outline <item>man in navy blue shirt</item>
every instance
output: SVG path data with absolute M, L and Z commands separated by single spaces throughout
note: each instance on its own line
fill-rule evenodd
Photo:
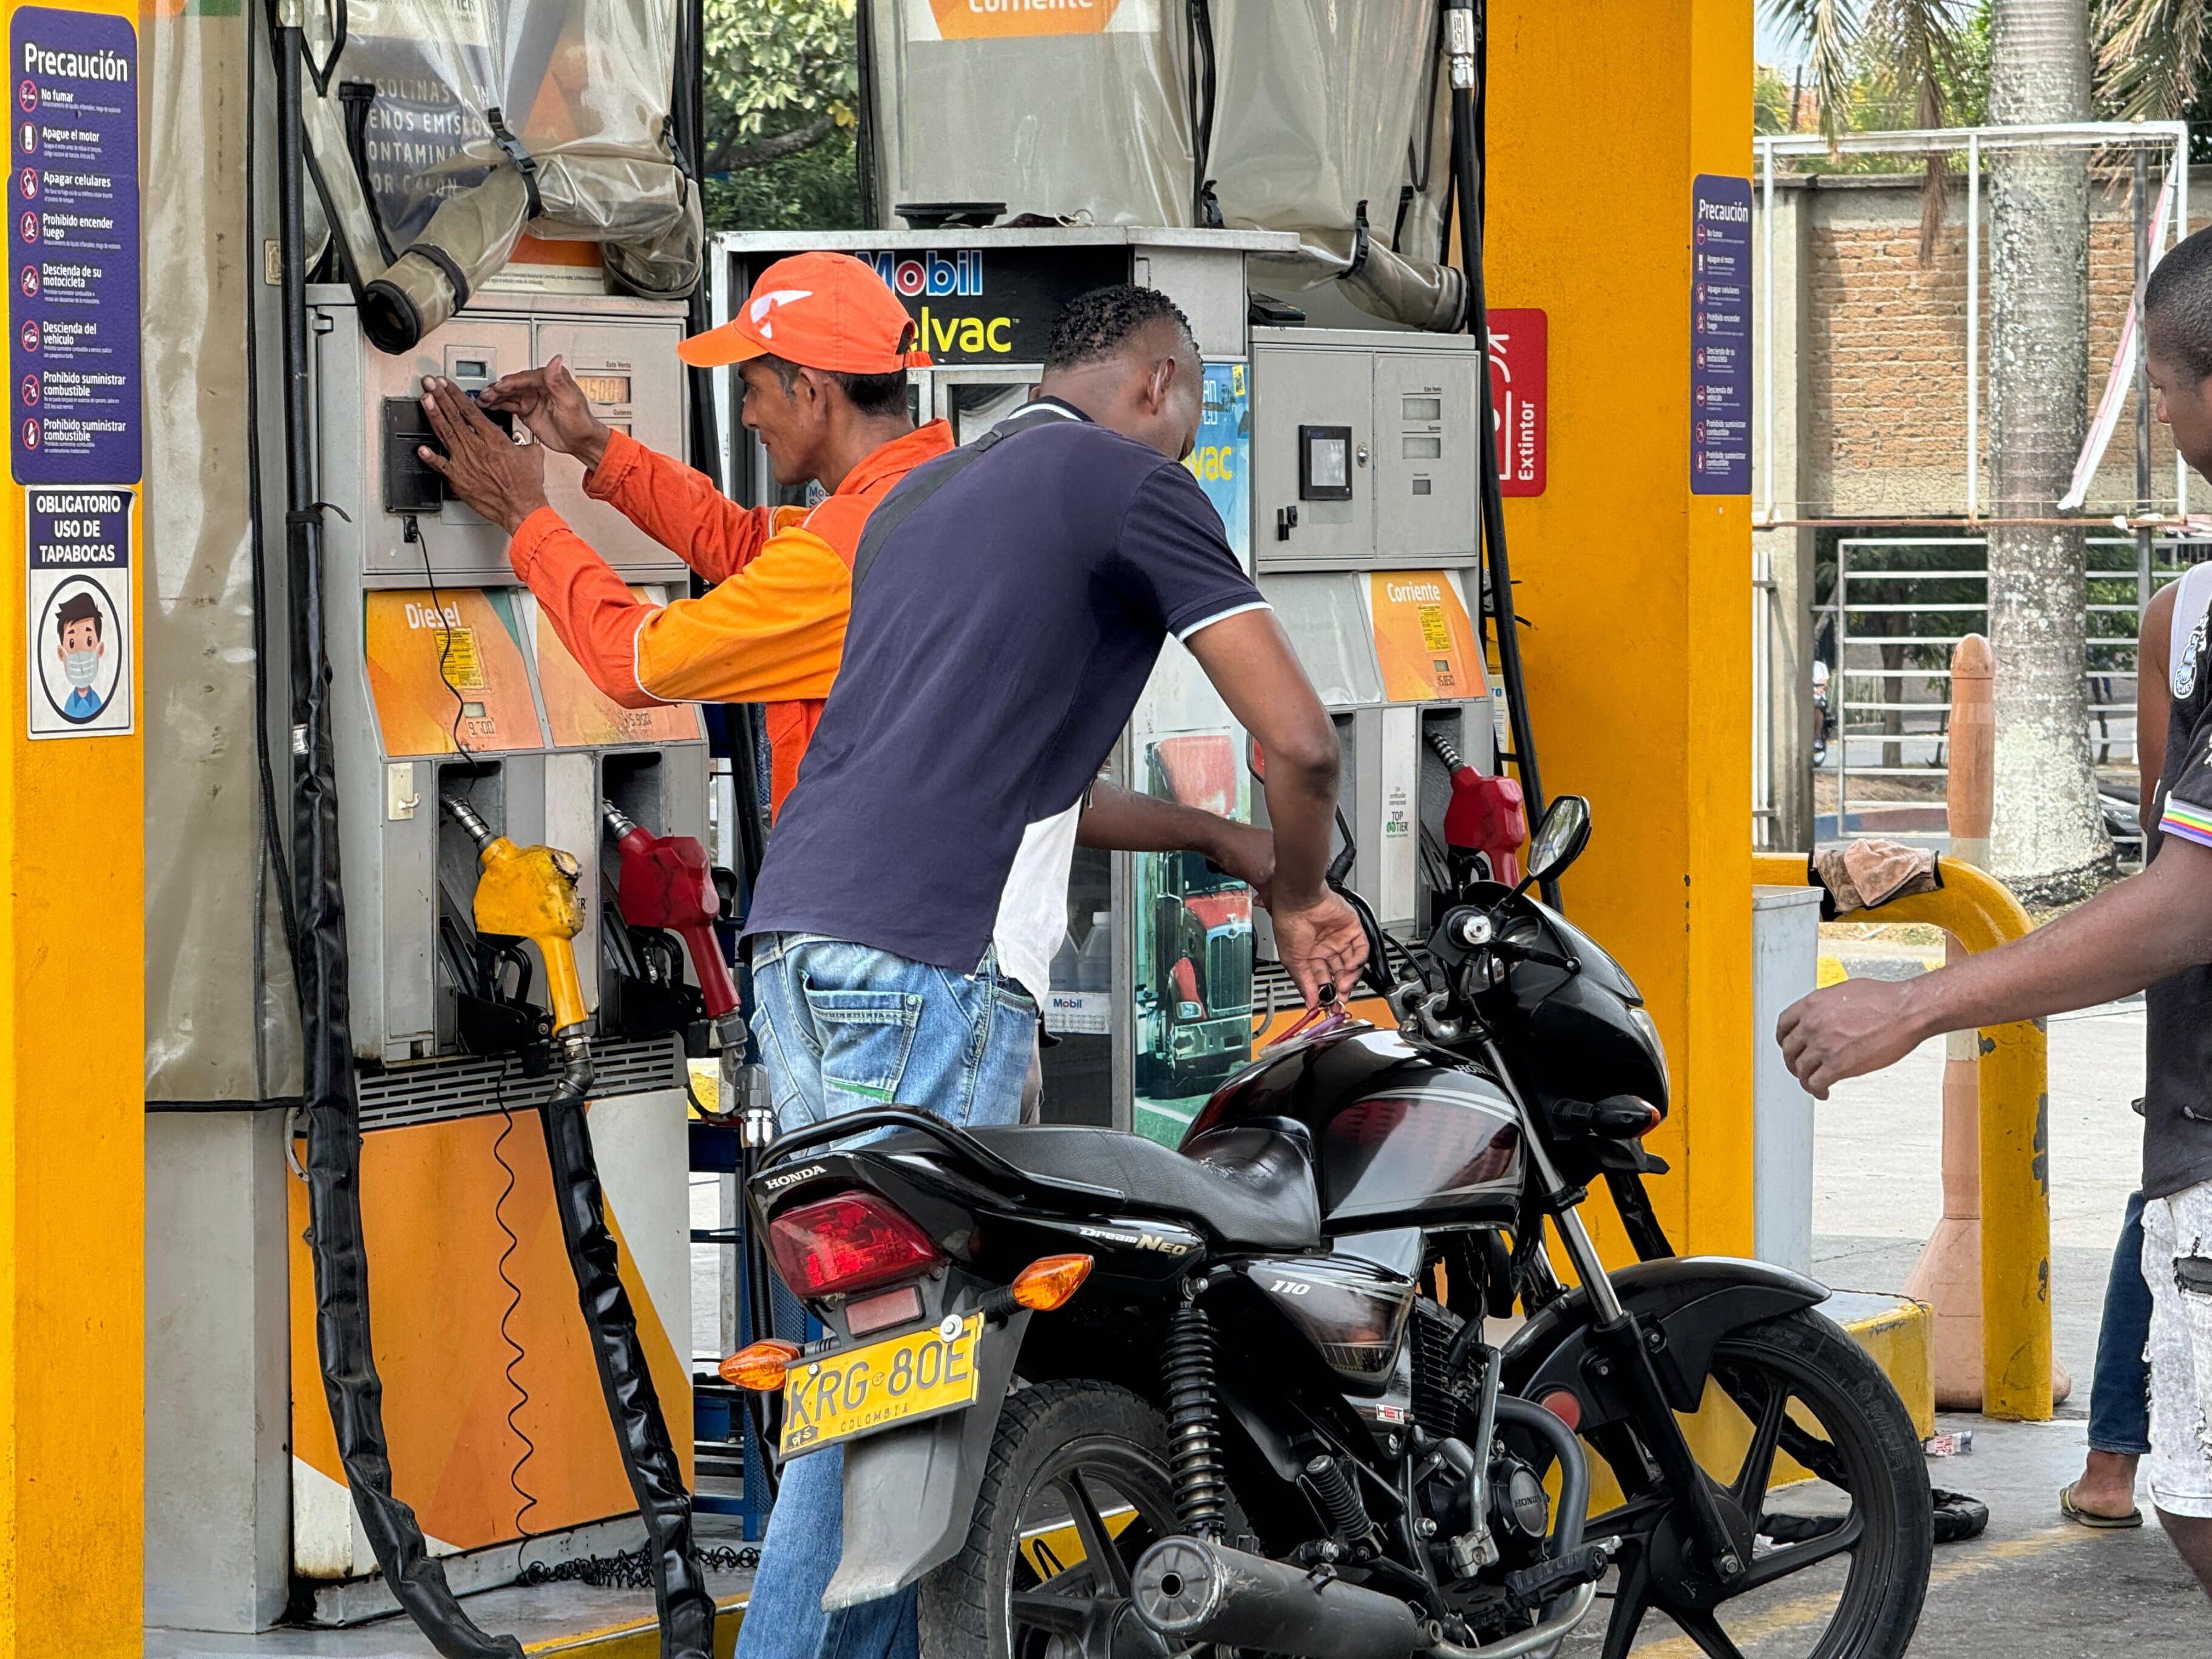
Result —
M 945 456 L 916 469 L 881 505 L 860 549 L 843 665 L 777 825 L 746 923 L 758 1003 L 754 1024 L 784 1128 L 893 1101 L 970 1125 L 1014 1121 L 1076 845 L 1127 846 L 1149 830 L 1127 798 L 1085 802 L 1170 635 L 1180 640 L 1261 749 L 1275 854 L 1267 902 L 1280 958 L 1309 1004 L 1349 989 L 1367 951 L 1357 917 L 1324 884 L 1340 769 L 1334 730 L 1273 614 L 1237 561 L 1215 509 L 1183 466 L 1200 423 L 1203 368 L 1186 319 L 1158 291 L 1118 285 L 1079 296 L 1055 319 L 1037 399 L 1001 423 L 988 450 Z M 842 1553 L 842 1458 L 833 1447 L 787 1466 L 740 1641 L 739 1659 L 873 1659 L 914 1651 L 914 1594 L 822 1612 L 821 1600 Z

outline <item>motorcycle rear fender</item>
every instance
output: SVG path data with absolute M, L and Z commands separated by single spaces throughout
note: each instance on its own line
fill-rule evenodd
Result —
M 1715 1347 L 1729 1333 L 1749 1324 L 1818 1304 L 1830 1295 L 1826 1286 L 1789 1270 L 1753 1261 L 1717 1257 L 1680 1257 L 1636 1263 L 1611 1275 L 1620 1302 L 1661 1337 L 1650 1353 L 1670 1404 L 1678 1411 L 1694 1412 L 1701 1401 Z M 1581 1402 L 1583 1431 L 1631 1418 L 1631 1395 L 1606 1373 L 1591 1342 L 1592 1315 L 1588 1297 L 1579 1289 L 1537 1312 L 1503 1349 L 1504 1382 L 1507 1391 L 1540 1402 L 1547 1394 L 1565 1389 Z
M 820 1603 L 826 1612 L 888 1596 L 912 1584 L 958 1553 L 964 1544 L 1030 1313 L 1022 1310 L 981 1335 L 977 1350 L 978 1392 L 973 1405 L 914 1425 L 860 1438 L 844 1444 L 843 1553 Z

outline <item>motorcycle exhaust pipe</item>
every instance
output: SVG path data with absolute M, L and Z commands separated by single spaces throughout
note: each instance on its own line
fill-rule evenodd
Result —
M 1293 1565 L 1265 1559 L 1204 1538 L 1176 1535 L 1157 1542 L 1146 1552 L 1134 1569 L 1133 1602 L 1144 1625 L 1179 1647 L 1207 1642 L 1307 1659 L 1405 1659 L 1438 1639 L 1406 1601 L 1339 1579 L 1317 1577 Z

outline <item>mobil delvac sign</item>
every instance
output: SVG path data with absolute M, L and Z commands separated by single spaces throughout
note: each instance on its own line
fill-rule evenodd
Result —
M 1054 316 L 1066 301 L 1091 289 L 1131 279 L 1131 256 L 1126 246 L 1077 246 L 1052 248 L 944 248 L 858 252 L 855 256 L 872 265 L 917 322 L 916 346 L 939 365 L 1038 362 L 1042 359 Z

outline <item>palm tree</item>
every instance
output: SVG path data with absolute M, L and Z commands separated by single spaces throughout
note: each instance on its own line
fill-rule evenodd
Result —
M 2054 518 L 2085 434 L 2087 400 L 2088 155 L 2078 148 L 1997 151 L 1990 159 L 1989 463 L 1993 515 L 1988 558 L 1996 752 L 1992 866 L 2022 896 L 2051 902 L 2082 896 L 2107 874 L 2113 859 L 2094 784 L 2085 671 L 2086 579 L 2081 532 L 2064 526 L 2001 521 Z M 2081 121 L 2092 114 L 2087 0 L 1996 0 L 1992 12 L 1990 100 L 1992 125 Z
M 1988 465 L 1994 519 L 1989 535 L 1989 581 L 1997 738 L 1992 864 L 2024 898 L 2052 902 L 2080 896 L 2100 880 L 2113 859 L 2098 804 L 2089 746 L 2084 658 L 2085 581 L 2081 532 L 2064 526 L 2017 522 L 2054 518 L 2082 439 L 2087 399 L 2087 157 L 2079 149 L 1998 151 L 1989 158 Z M 1892 81 L 1917 88 L 1921 123 L 1942 125 L 1942 79 L 1954 64 L 1959 6 L 1948 0 L 1763 0 L 1767 16 L 1805 42 L 1831 133 L 1844 117 L 1854 70 L 1870 62 Z M 1994 125 L 2083 120 L 2092 112 L 2088 0 L 1991 0 L 1990 119 Z M 2098 0 L 2100 21 L 2176 10 L 2175 0 Z M 1940 157 L 1931 157 L 1930 207 L 1923 215 L 1923 245 L 1941 210 Z

